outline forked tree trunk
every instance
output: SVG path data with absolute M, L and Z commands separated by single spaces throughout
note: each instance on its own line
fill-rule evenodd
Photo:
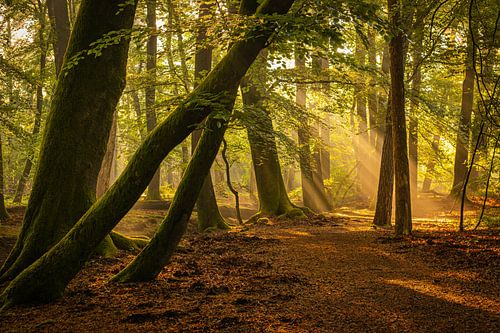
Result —
M 146 67 L 148 83 L 145 92 L 146 119 L 147 133 L 151 132 L 156 126 L 157 122 L 155 102 L 156 104 L 156 72 L 157 42 L 156 9 L 156 0 L 147 0 L 147 14 L 146 16 L 147 26 L 150 30 L 150 34 L 147 41 L 147 52 Z M 161 200 L 160 187 L 160 166 L 148 186 L 146 198 L 148 200 Z
M 262 49 L 266 46 L 268 39 L 275 30 L 274 24 L 269 24 L 265 21 L 233 45 L 228 53 L 214 69 L 192 93 L 161 123 L 148 136 L 138 149 L 121 175 L 101 199 L 97 201 L 68 233 L 42 257 L 16 277 L 0 295 L 0 302 L 4 308 L 28 302 L 46 302 L 61 296 L 69 281 L 75 276 L 98 245 L 119 221 L 131 208 L 145 189 L 163 159 L 192 132 L 194 126 L 199 123 L 216 108 L 211 106 L 231 105 L 234 101 L 239 82 Z M 285 14 L 295 0 L 266 0 L 259 6 L 258 15 Z M 76 24 L 75 31 L 82 32 L 80 25 L 94 22 L 96 16 L 101 24 L 112 22 L 115 17 L 114 13 L 102 18 L 98 16 L 103 11 L 92 11 L 91 17 L 87 16 L 88 0 L 82 3 L 79 18 L 80 24 Z M 93 31 L 94 24 L 86 28 Z M 53 125 L 53 118 L 48 127 Z M 67 77 L 72 77 L 71 71 Z M 101 69 L 101 76 L 105 71 Z M 90 93 L 93 98 L 96 94 Z M 105 148 L 103 144 L 102 155 Z
M 388 0 L 389 15 L 392 26 L 393 35 L 390 41 L 391 77 L 391 103 L 393 146 L 394 170 L 395 175 L 396 207 L 395 215 L 396 223 L 396 235 L 407 235 L 411 234 L 412 228 L 411 203 L 409 171 L 405 111 L 405 98 L 404 75 L 405 65 L 404 61 L 405 57 L 405 36 L 401 22 L 401 15 L 400 0 Z
M 196 205 L 197 211 L 198 229 L 202 231 L 207 230 L 225 229 L 230 228 L 219 211 L 213 186 L 212 178 L 209 171 L 201 188 Z M 206 35 L 207 29 L 205 20 L 211 16 L 215 10 L 213 2 L 201 2 L 199 8 L 199 12 L 200 28 L 198 29 L 195 59 L 195 86 L 209 73 L 212 67 L 212 47 L 206 45 Z M 196 129 L 191 136 L 191 149 L 193 156 L 201 135 L 201 129 Z
M 472 40 L 470 34 L 468 34 L 467 41 L 467 54 L 465 76 L 462 88 L 462 96 L 461 111 L 458 128 L 456 144 L 456 150 L 454 164 L 454 175 L 452 189 L 450 195 L 455 198 L 461 197 L 462 189 L 468 169 L 468 149 L 469 143 L 472 111 L 473 107 L 474 87 L 473 52 Z
M 121 1 L 104 1 L 88 0 L 81 3 L 78 19 L 73 30 L 65 62 L 78 55 L 83 56 L 78 63 L 61 75 L 55 90 L 43 138 L 37 171 L 27 209 L 17 242 L 0 271 L 3 280 L 12 278 L 36 260 L 61 239 L 90 207 L 95 200 L 95 191 L 97 178 L 108 140 L 113 115 L 125 83 L 126 66 L 129 40 L 125 38 L 119 43 L 104 49 L 99 57 L 85 54 L 91 44 L 107 33 L 132 27 L 136 5 L 129 5 L 117 15 Z M 112 244 L 108 237 L 106 244 Z

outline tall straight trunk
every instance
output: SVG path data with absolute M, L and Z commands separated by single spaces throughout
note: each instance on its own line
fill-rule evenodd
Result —
M 82 267 L 94 250 L 124 215 L 129 211 L 146 187 L 160 163 L 168 154 L 192 132 L 194 126 L 200 123 L 212 112 L 220 109 L 221 105 L 228 106 L 233 104 L 239 82 L 259 53 L 266 45 L 275 28 L 275 24 L 265 22 L 255 27 L 232 46 L 228 53 L 194 91 L 161 123 L 148 136 L 134 155 L 125 170 L 111 187 L 87 212 L 61 241 L 51 248 L 47 253 L 19 275 L 10 283 L 0 296 L 0 303 L 3 308 L 34 301 L 46 302 L 61 296 L 67 285 Z M 257 14 L 263 17 L 271 17 L 275 14 L 286 14 L 295 0 L 267 0 L 260 5 Z M 112 21 L 115 15 L 107 13 L 109 17 L 97 17 L 100 24 Z M 102 13 L 102 11 L 92 11 L 92 19 Z M 86 2 L 82 2 L 80 13 L 85 13 Z M 85 15 L 80 14 L 80 22 L 82 17 L 91 19 Z M 90 96 L 95 96 L 92 91 Z
M 2 137 L 0 132 L 0 221 L 9 219 L 9 215 L 6 209 L 4 191 L 4 177 L 3 158 L 3 154 Z
M 473 108 L 474 86 L 473 52 L 472 39 L 469 33 L 468 34 L 467 41 L 467 51 L 465 77 L 462 87 L 462 94 L 461 111 L 457 135 L 454 165 L 454 175 L 451 193 L 451 197 L 458 197 L 461 195 L 462 189 L 468 169 L 468 150 L 470 134 L 472 110 Z
M 198 228 L 203 231 L 204 230 L 227 229 L 227 224 L 219 211 L 213 186 L 212 178 L 209 171 L 202 186 L 196 203 L 197 209 Z M 207 29 L 205 20 L 211 16 L 215 10 L 215 3 L 202 1 L 199 7 L 199 16 L 200 26 L 197 35 L 197 42 L 195 58 L 195 67 L 194 80 L 195 88 L 201 80 L 209 73 L 212 67 L 212 47 L 206 45 L 206 35 Z M 201 129 L 196 129 L 191 136 L 191 149 L 193 156 L 201 136 Z
M 18 273 L 35 261 L 62 238 L 89 208 L 95 200 L 95 193 L 97 178 L 106 147 L 114 111 L 124 87 L 129 40 L 125 37 L 118 44 L 105 48 L 99 57 L 89 56 L 82 59 L 64 75 L 59 75 L 44 133 L 37 170 L 23 223 L 17 242 L 0 271 L 3 280 L 15 277 Z M 128 6 L 116 16 L 121 1 L 106 1 L 88 0 L 81 3 L 78 18 L 72 33 L 66 57 L 67 60 L 89 48 L 91 44 L 107 33 L 123 29 L 130 29 L 134 20 L 135 6 Z
M 391 103 L 394 167 L 396 195 L 396 207 L 395 214 L 397 235 L 407 235 L 411 234 L 412 228 L 411 203 L 407 142 L 405 108 L 405 89 L 404 85 L 405 57 L 405 40 L 406 40 L 401 21 L 401 5 L 400 0 L 388 0 L 389 15 L 393 34 L 390 41 L 389 47 L 390 51 L 391 87 Z
M 376 80 L 372 75 L 368 84 L 368 100 L 369 122 L 369 126 L 370 148 L 375 148 L 376 140 L 379 131 L 377 119 L 379 118 L 378 111 L 378 105 L 376 89 Z M 377 51 L 376 46 L 375 33 L 373 28 L 369 26 L 368 31 L 368 64 L 373 73 L 375 72 L 377 64 L 376 55 Z
M 36 85 L 36 105 L 34 121 L 32 132 L 33 145 L 35 145 L 37 137 L 40 131 L 43 106 L 43 82 L 45 74 L 46 61 L 47 47 L 46 42 L 44 37 L 46 25 L 45 18 L 45 12 L 44 8 L 39 8 L 39 21 L 40 27 L 38 33 L 40 55 L 39 56 L 39 76 L 41 82 Z M 27 182 L 32 169 L 35 147 L 30 147 L 27 159 L 17 186 L 13 202 L 18 204 L 21 203 Z
M 368 167 L 369 138 L 368 130 L 367 103 L 367 94 L 365 75 L 360 73 L 354 88 L 354 93 L 356 108 L 356 112 L 358 124 L 355 142 L 355 151 L 357 163 L 357 180 L 359 188 L 358 189 L 361 194 L 365 197 L 369 192 L 368 190 L 370 183 Z M 355 52 L 355 58 L 358 65 L 362 67 L 366 65 L 366 49 L 359 37 L 356 39 Z
M 380 226 L 391 225 L 392 211 L 392 203 L 394 188 L 394 171 L 393 150 L 392 127 L 392 113 L 390 103 L 391 99 L 389 90 L 388 96 L 384 98 L 380 98 L 383 102 L 386 108 L 386 112 L 385 121 L 382 123 L 377 135 L 377 140 L 384 141 L 382 142 L 380 169 L 378 182 L 377 199 L 373 224 Z M 389 76 L 390 70 L 390 61 L 389 48 L 385 47 L 383 52 L 382 67 L 382 71 L 385 76 Z M 378 138 L 383 136 L 383 139 Z
M 268 112 L 265 108 L 265 103 L 262 86 L 266 81 L 266 71 L 267 62 L 266 53 L 263 51 L 259 56 L 253 66 L 242 81 L 241 86 L 245 116 L 248 121 L 246 126 L 250 147 L 259 201 L 259 211 L 251 220 L 264 216 L 275 216 L 286 215 L 292 217 L 304 216 L 301 210 L 295 207 L 291 202 L 288 196 L 283 179 L 280 165 L 272 120 Z
M 156 6 L 156 0 L 147 0 L 147 14 L 146 16 L 147 26 L 150 31 L 150 34 L 147 41 L 147 53 L 146 66 L 148 83 L 145 92 L 146 120 L 147 131 L 149 134 L 156 126 L 157 122 L 155 102 L 156 104 L 156 79 L 157 45 Z M 161 200 L 160 187 L 160 166 L 148 186 L 146 200 Z
M 47 0 L 47 3 L 49 18 L 54 34 L 53 46 L 56 69 L 56 76 L 58 76 L 61 70 L 70 35 L 70 25 L 67 0 Z
M 413 65 L 412 94 L 409 118 L 409 156 L 410 178 L 410 184 L 412 201 L 415 202 L 417 197 L 418 183 L 418 112 L 420 104 L 420 95 L 422 79 L 421 71 L 423 40 L 423 22 L 421 19 L 423 16 L 423 8 L 421 5 L 417 10 L 417 21 L 414 27 L 414 42 L 412 55 Z
M 440 135 L 437 134 L 433 136 L 432 149 L 434 154 L 433 156 L 429 158 L 429 161 L 427 165 L 427 168 L 422 188 L 422 192 L 429 192 L 430 190 L 435 168 L 437 157 L 438 159 L 439 149 Z

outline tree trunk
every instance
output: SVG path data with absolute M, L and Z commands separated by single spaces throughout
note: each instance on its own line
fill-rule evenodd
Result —
M 411 196 L 412 202 L 416 203 L 418 188 L 418 120 L 419 116 L 418 114 L 420 103 L 420 94 L 422 78 L 421 72 L 423 40 L 423 21 L 421 20 L 424 15 L 422 5 L 417 10 L 417 22 L 415 23 L 413 53 L 412 57 L 413 63 L 413 71 L 411 104 L 409 118 L 409 157 L 410 179 Z
M 96 197 L 100 198 L 110 186 L 114 180 L 114 169 L 116 161 L 116 149 L 117 127 L 117 112 L 115 111 L 107 145 L 105 154 L 101 165 L 96 187 Z
M 202 231 L 207 230 L 228 229 L 229 227 L 219 211 L 213 186 L 212 179 L 209 171 L 201 188 L 196 205 L 197 211 L 198 229 Z M 200 26 L 197 35 L 197 42 L 195 58 L 195 64 L 194 83 L 196 87 L 210 71 L 212 67 L 212 47 L 204 45 L 206 42 L 206 24 L 205 20 L 212 15 L 215 9 L 214 7 L 215 3 L 211 2 L 201 2 L 199 8 L 199 16 Z M 201 129 L 196 129 L 191 136 L 191 149 L 193 156 L 201 135 Z
M 387 226 L 391 225 L 392 211 L 392 204 L 394 188 L 394 169 L 392 131 L 392 113 L 390 103 L 390 90 L 388 96 L 384 98 L 379 98 L 383 101 L 386 108 L 386 115 L 385 120 L 382 125 L 377 134 L 377 141 L 383 141 L 381 153 L 381 157 L 376 206 L 373 224 L 380 226 Z M 390 59 L 388 46 L 384 48 L 382 63 L 382 72 L 387 76 L 389 76 L 390 68 Z M 383 135 L 383 139 L 379 138 Z
M 474 71 L 472 62 L 473 58 L 473 49 L 470 33 L 467 38 L 467 54 L 465 76 L 462 88 L 462 96 L 461 111 L 457 135 L 455 159 L 454 162 L 454 175 L 452 189 L 450 195 L 455 198 L 461 197 L 462 189 L 468 169 L 468 150 L 470 134 L 471 120 L 473 106 L 474 88 Z
M 439 153 L 439 149 L 440 135 L 434 135 L 432 145 L 432 149 L 434 153 L 434 155 L 429 159 L 425 176 L 423 183 L 422 192 L 427 193 L 425 192 L 430 192 L 431 185 L 434 174 L 434 171 L 436 163 Z
M 146 118 L 147 132 L 150 133 L 156 126 L 157 122 L 155 102 L 156 104 L 156 68 L 157 46 L 156 7 L 156 0 L 147 0 L 147 14 L 146 16 L 147 26 L 150 30 L 150 34 L 147 41 L 147 55 L 146 66 L 148 82 L 145 91 Z M 160 166 L 148 186 L 146 200 L 161 200 L 160 187 Z
M 192 132 L 194 126 L 204 120 L 206 116 L 221 107 L 222 102 L 224 106 L 232 105 L 240 81 L 261 50 L 265 47 L 275 28 L 274 24 L 270 23 L 266 20 L 233 45 L 228 53 L 195 90 L 161 123 L 148 136 L 134 155 L 125 170 L 107 192 L 87 212 L 70 231 L 67 235 L 38 260 L 13 280 L 0 296 L 0 302 L 4 308 L 28 302 L 46 302 L 61 296 L 69 281 L 75 276 L 98 245 L 125 214 L 129 211 L 146 187 L 163 159 Z M 295 0 L 267 0 L 260 5 L 258 12 L 262 17 L 273 14 L 285 14 L 289 9 Z M 89 0 L 82 2 L 79 18 L 86 23 L 83 18 L 89 19 L 88 23 L 93 23 L 97 15 L 99 24 L 111 23 L 117 15 L 108 13 L 108 17 L 99 17 L 103 11 L 91 11 L 92 15 L 88 18 L 86 8 Z M 76 24 L 75 31 L 80 31 L 79 24 Z M 95 66 L 102 74 L 106 72 Z M 89 96 L 96 97 L 92 91 Z M 98 87 L 101 91 L 106 91 L 102 87 Z M 72 78 L 71 71 L 67 77 Z M 105 143 L 102 148 L 103 155 L 105 147 Z M 75 84 L 73 88 L 81 87 Z M 86 28 L 93 30 L 91 26 Z
M 56 69 L 56 76 L 58 76 L 61 70 L 70 35 L 70 26 L 67 0 L 47 0 L 47 3 L 49 18 L 54 34 L 53 46 Z
M 0 134 L 0 221 L 9 219 L 9 215 L 6 209 L 5 203 L 4 190 L 4 178 L 3 157 L 3 152 L 2 141 L 1 132 Z
M 319 154 L 311 154 L 310 140 L 312 135 L 307 115 L 303 114 L 301 124 L 298 129 L 299 161 L 301 172 L 302 190 L 303 202 L 304 206 L 318 212 L 329 210 L 329 204 L 323 188 L 318 180 L 317 170 L 321 168 Z M 306 109 L 307 97 L 307 92 L 305 84 L 297 84 L 296 97 L 296 102 L 299 107 Z M 301 70 L 305 70 L 305 59 L 299 56 L 295 56 L 295 68 Z
M 95 193 L 97 178 L 108 140 L 113 114 L 125 84 L 126 65 L 129 40 L 125 38 L 119 43 L 105 48 L 99 57 L 86 56 L 59 78 L 55 91 L 43 138 L 38 167 L 20 234 L 13 249 L 0 271 L 3 280 L 12 278 L 36 260 L 63 237 L 88 209 L 95 200 Z M 136 6 L 129 6 L 118 15 L 115 15 L 122 1 L 105 1 L 88 0 L 81 3 L 78 18 L 75 24 L 66 56 L 68 60 L 89 48 L 91 44 L 107 33 L 123 29 L 131 29 Z
M 392 26 L 393 35 L 390 41 L 391 95 L 392 126 L 393 144 L 393 153 L 396 191 L 396 209 L 395 213 L 396 225 L 396 235 L 411 235 L 412 227 L 411 204 L 409 172 L 407 145 L 406 123 L 405 114 L 405 98 L 404 75 L 405 65 L 404 61 L 405 57 L 405 36 L 401 22 L 400 0 L 388 0 L 389 15 Z
M 39 73 L 41 82 L 36 86 L 36 106 L 33 129 L 32 132 L 32 147 L 31 147 L 26 160 L 24 168 L 18 183 L 13 202 L 19 204 L 21 203 L 25 188 L 27 182 L 32 169 L 35 146 L 37 137 L 40 131 L 43 106 L 43 81 L 45 76 L 45 72 L 47 48 L 46 41 L 44 40 L 45 26 L 45 13 L 43 8 L 39 8 L 40 12 L 37 14 L 41 17 L 39 18 L 40 28 L 38 33 L 40 54 L 39 63 Z
M 247 121 L 246 127 L 249 141 L 259 200 L 259 212 L 249 220 L 252 221 L 264 216 L 276 217 L 281 215 L 285 215 L 291 217 L 304 217 L 304 213 L 292 204 L 288 196 L 283 179 L 281 171 L 272 120 L 264 105 L 264 98 L 262 94 L 262 86 L 266 81 L 266 70 L 267 62 L 264 50 L 259 56 L 249 72 L 241 82 L 241 91 L 243 99 L 244 110 Z
M 379 119 L 378 110 L 378 105 L 376 89 L 376 81 L 372 73 L 368 86 L 368 99 L 369 123 L 370 133 L 369 131 L 370 143 L 370 147 L 371 149 L 375 148 L 376 142 L 376 138 L 379 132 L 378 126 L 377 119 Z M 371 70 L 375 73 L 377 61 L 376 56 L 377 51 L 376 46 L 375 33 L 373 28 L 369 26 L 368 31 L 368 40 L 369 44 L 368 51 L 368 64 Z

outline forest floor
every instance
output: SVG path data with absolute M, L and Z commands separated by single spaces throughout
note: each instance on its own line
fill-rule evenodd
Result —
M 129 253 L 122 253 L 116 258 L 94 257 L 70 284 L 63 298 L 51 304 L 11 309 L 0 316 L 0 332 L 46 331 L 141 332 L 152 331 L 197 332 L 498 332 L 500 327 L 500 229 L 485 229 L 460 234 L 456 232 L 456 218 L 416 218 L 414 236 L 403 240 L 394 238 L 391 230 L 370 226 L 370 212 L 340 209 L 333 213 L 302 221 L 271 220 L 267 223 L 235 228 L 231 231 L 199 234 L 192 224 L 171 264 L 167 266 L 155 281 L 148 283 L 116 285 L 107 281 L 134 257 Z M 117 230 L 130 235 L 152 235 L 165 211 L 135 209 L 121 222 Z M 14 241 L 22 216 L 22 209 L 12 211 L 13 219 L 0 227 L 0 263 L 4 261 Z

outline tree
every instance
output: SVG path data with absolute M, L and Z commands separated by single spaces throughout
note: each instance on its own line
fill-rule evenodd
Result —
M 219 211 L 213 186 L 211 174 L 208 173 L 202 187 L 196 204 L 197 208 L 198 229 L 203 231 L 207 230 L 228 229 L 229 227 Z M 211 69 L 212 65 L 212 47 L 207 43 L 206 32 L 207 34 L 206 20 L 211 16 L 214 11 L 214 7 L 215 3 L 209 2 L 201 1 L 199 8 L 199 16 L 200 26 L 197 33 L 195 61 L 195 87 Z M 191 138 L 191 147 L 193 156 L 201 134 L 201 129 L 193 131 Z
M 4 171 L 3 164 L 2 141 L 1 132 L 0 135 L 0 221 L 9 219 L 9 215 L 6 209 L 5 203 L 4 190 Z
M 146 67 L 148 80 L 145 93 L 146 109 L 146 117 L 147 133 L 151 132 L 157 124 L 155 104 L 156 82 L 157 34 L 156 17 L 156 0 L 146 0 L 147 8 L 147 26 L 150 31 L 150 34 L 147 41 L 147 54 Z M 160 168 L 159 168 L 152 179 L 147 191 L 147 200 L 161 200 L 160 187 Z
M 0 301 L 4 309 L 16 304 L 37 301 L 49 301 L 60 296 L 69 282 L 77 273 L 99 244 L 133 205 L 147 186 L 158 166 L 168 153 L 192 132 L 193 127 L 214 111 L 214 106 L 226 107 L 233 104 L 239 82 L 276 29 L 273 18 L 280 14 L 285 14 L 293 4 L 294 0 L 267 0 L 262 3 L 256 13 L 264 21 L 249 32 L 233 45 L 227 54 L 191 94 L 161 123 L 150 133 L 133 156 L 126 169 L 106 193 L 88 210 L 65 236 L 43 256 L 20 274 L 12 281 L 0 296 Z M 91 30 L 87 23 L 96 23 L 87 8 L 96 4 L 91 0 L 85 0 L 81 6 L 75 31 L 81 32 L 83 27 Z M 112 21 L 114 13 L 97 21 L 103 24 Z M 184 214 L 189 215 L 189 209 Z
M 404 82 L 405 60 L 405 40 L 406 40 L 401 17 L 402 13 L 400 0 L 388 0 L 389 15 L 391 26 L 391 37 L 389 45 L 390 55 L 391 93 L 390 100 L 392 118 L 393 151 L 396 199 L 396 209 L 395 214 L 397 235 L 407 235 L 411 233 L 412 227 L 411 204 L 409 170 L 407 147 L 406 122 L 405 111 L 405 91 Z
M 77 21 L 74 27 L 64 63 L 68 69 L 58 80 L 45 130 L 35 179 L 20 233 L 17 242 L 0 271 L 3 280 L 12 278 L 36 260 L 63 237 L 94 202 L 97 178 L 108 140 L 114 111 L 124 86 L 128 46 L 128 37 L 113 32 L 132 28 L 135 10 L 135 3 L 127 6 L 116 16 L 121 1 L 100 2 L 94 0 L 82 1 Z M 103 45 L 102 49 L 94 49 L 90 46 L 105 35 L 113 36 L 114 45 Z M 103 245 L 102 252 L 113 251 L 112 240 L 108 237 Z M 84 163 L 81 156 L 85 156 Z

